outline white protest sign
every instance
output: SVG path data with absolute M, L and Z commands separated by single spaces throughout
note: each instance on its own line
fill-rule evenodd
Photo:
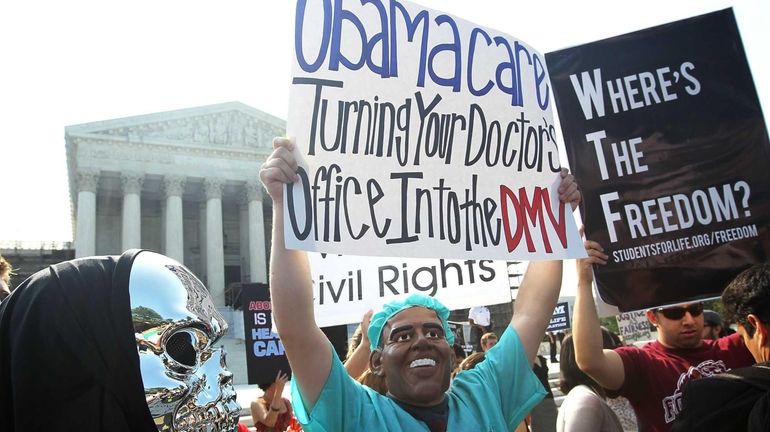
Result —
M 418 293 L 434 296 L 451 310 L 480 305 L 488 305 L 511 302 L 511 297 L 506 263 L 502 261 L 470 260 L 411 259 L 350 256 L 310 253 L 309 257 L 312 271 L 315 318 L 320 327 L 359 322 L 368 309 L 381 310 L 381 305 L 396 298 Z
M 618 328 L 620 333 L 623 337 L 626 344 L 630 344 L 634 342 L 651 340 L 652 336 L 650 330 L 650 326 L 646 316 L 645 310 L 641 310 L 637 311 L 621 313 L 617 316 Z
M 296 142 L 300 181 L 287 188 L 285 203 L 285 235 L 287 248 L 353 255 L 503 259 L 550 259 L 585 256 L 570 209 L 558 201 L 559 165 L 550 83 L 542 55 L 518 39 L 406 1 L 377 2 L 302 0 L 297 2 L 294 54 L 287 133 Z

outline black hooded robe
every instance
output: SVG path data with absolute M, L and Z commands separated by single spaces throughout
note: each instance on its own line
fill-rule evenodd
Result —
M 74 431 L 157 432 L 146 403 L 130 309 L 129 276 L 132 263 L 139 250 L 129 250 L 119 257 L 93 257 L 63 262 L 37 272 L 21 284 L 0 306 L 0 432 Z

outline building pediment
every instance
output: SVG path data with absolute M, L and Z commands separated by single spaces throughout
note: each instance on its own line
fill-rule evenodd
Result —
M 226 103 L 96 122 L 70 126 L 65 129 L 68 141 L 74 138 L 106 139 L 137 143 L 152 143 L 199 147 L 214 147 L 236 149 L 270 149 L 273 137 L 283 135 L 285 130 L 285 121 L 238 102 Z

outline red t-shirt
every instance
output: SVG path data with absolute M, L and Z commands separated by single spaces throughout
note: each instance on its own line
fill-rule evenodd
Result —
M 694 349 L 669 349 L 656 341 L 639 348 L 632 346 L 620 347 L 615 350 L 621 357 L 625 370 L 625 380 L 620 390 L 608 392 L 609 397 L 624 396 L 629 400 L 634 409 L 642 431 L 669 431 L 673 421 L 681 410 L 682 398 L 682 390 L 688 381 L 721 373 L 734 368 L 749 366 L 756 363 L 738 333 L 716 340 L 704 340 L 701 347 Z

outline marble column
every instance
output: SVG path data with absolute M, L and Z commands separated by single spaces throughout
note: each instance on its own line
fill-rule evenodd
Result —
M 206 254 L 207 284 L 210 293 L 215 306 L 221 308 L 225 306 L 224 291 L 225 287 L 224 264 L 223 224 L 222 215 L 222 203 L 221 199 L 224 180 L 213 178 L 207 178 L 204 182 L 204 186 L 206 197 Z
M 184 241 L 183 218 L 183 202 L 182 198 L 184 191 L 186 178 L 182 176 L 169 175 L 164 177 L 164 183 L 166 198 L 165 223 L 165 254 L 169 257 L 176 260 L 181 263 L 184 263 Z
M 263 189 L 262 185 L 259 181 L 253 180 L 246 183 L 246 188 L 248 203 L 249 250 L 249 256 L 250 282 L 256 282 L 267 283 L 267 274 L 266 249 L 264 227 L 263 200 Z
M 92 256 L 96 254 L 95 246 L 96 238 L 96 194 L 98 186 L 99 170 L 83 170 L 77 172 L 77 188 L 78 192 L 77 199 L 76 231 L 75 236 L 75 257 L 81 257 Z
M 249 263 L 249 238 L 248 215 L 248 200 L 246 191 L 244 189 L 239 196 L 238 204 L 239 220 L 239 242 L 240 256 L 241 276 L 240 280 L 243 282 L 251 281 Z
M 141 247 L 141 191 L 144 178 L 144 175 L 140 173 L 123 173 L 121 176 L 123 194 L 122 227 L 122 247 L 123 251 L 129 249 Z
M 206 264 L 207 260 L 206 247 L 207 242 L 206 237 L 206 209 L 205 194 L 197 205 L 198 221 L 198 237 L 199 261 L 198 265 L 200 273 L 199 278 L 205 282 L 208 278 L 206 272 Z

